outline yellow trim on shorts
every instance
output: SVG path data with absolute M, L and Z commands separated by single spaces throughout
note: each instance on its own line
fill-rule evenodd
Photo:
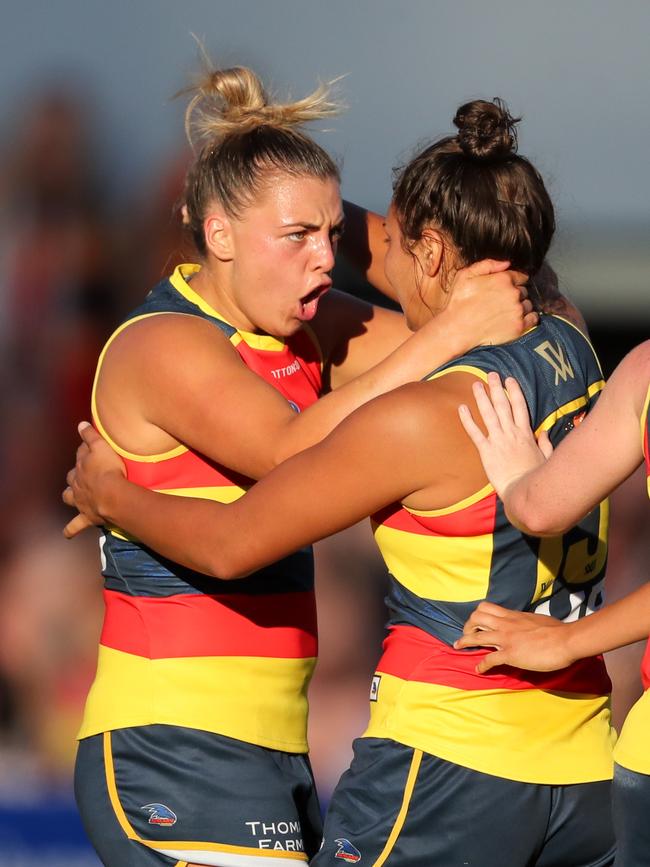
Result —
M 104 759 L 107 787 L 111 803 L 116 817 L 127 838 L 163 854 L 175 849 L 216 852 L 274 858 L 280 857 L 303 862 L 307 860 L 306 854 L 288 851 L 262 850 L 252 847 L 244 847 L 227 844 L 220 844 L 201 841 L 147 840 L 140 837 L 131 825 L 121 804 L 115 778 L 115 771 L 112 753 L 111 732 L 107 731 L 103 733 Z M 174 867 L 187 867 L 189 862 L 180 859 Z
M 109 797 L 117 820 L 128 839 L 141 841 L 129 822 L 120 801 L 115 780 L 115 773 L 112 753 L 111 732 L 103 732 L 104 763 L 105 767 L 106 781 Z
M 413 752 L 413 756 L 406 783 L 401 807 L 384 848 L 378 858 L 374 863 L 373 867 L 381 867 L 390 855 L 401 832 L 405 822 L 421 763 L 423 754 L 421 750 L 415 749 Z

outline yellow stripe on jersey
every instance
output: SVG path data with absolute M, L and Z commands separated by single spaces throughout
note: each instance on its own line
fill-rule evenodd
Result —
M 198 307 L 202 312 L 227 324 L 236 329 L 236 334 L 232 336 L 231 340 L 235 345 L 243 339 L 247 345 L 254 349 L 260 349 L 268 351 L 281 351 L 285 345 L 285 341 L 269 335 L 250 332 L 238 328 L 217 311 L 201 296 L 192 289 L 186 278 L 195 274 L 201 270 L 201 266 L 196 264 L 183 264 L 177 266 L 170 279 L 171 285 L 187 300 Z
M 605 384 L 604 380 L 599 380 L 588 386 L 587 395 L 583 396 L 565 404 L 547 416 L 535 430 L 535 435 L 538 436 L 541 432 L 550 430 L 557 421 L 584 407 L 592 398 L 602 390 Z
M 494 533 L 459 538 L 411 533 L 380 524 L 374 526 L 374 537 L 389 571 L 406 588 L 420 597 L 441 601 L 464 602 L 485 598 L 488 592 L 494 540 Z
M 614 759 L 620 765 L 634 772 L 650 775 L 650 750 L 648 746 L 648 734 L 650 730 L 650 691 L 646 690 L 627 715 L 621 734 L 614 751 Z
M 158 462 L 175 457 L 187 451 L 185 446 L 179 445 L 167 451 L 151 455 L 140 455 L 124 449 L 111 438 L 101 421 L 97 406 L 97 391 L 100 374 L 105 356 L 113 341 L 129 326 L 139 321 L 161 315 L 183 315 L 175 313 L 172 314 L 164 311 L 160 311 L 141 315 L 128 320 L 116 329 L 105 344 L 99 357 L 94 378 L 91 396 L 91 408 L 94 425 L 101 435 L 111 446 L 115 452 L 121 456 L 137 462 Z
M 600 503 L 598 543 L 595 547 L 595 552 L 591 555 L 591 550 L 594 546 L 594 539 L 582 537 L 570 544 L 570 536 L 560 536 L 540 538 L 537 565 L 536 590 L 531 602 L 535 603 L 552 593 L 553 586 L 562 565 L 562 576 L 572 585 L 578 585 L 591 580 L 593 576 L 598 574 L 605 568 L 607 557 L 607 541 L 609 522 L 609 499 Z
M 452 373 L 467 373 L 475 376 L 487 384 L 488 378 L 488 374 L 480 368 L 469 365 L 458 364 L 437 372 L 427 377 L 427 381 L 431 381 L 448 375 Z
M 155 489 L 155 492 L 176 496 L 206 499 L 225 504 L 233 502 L 240 498 L 245 493 L 245 489 L 235 485 L 228 486 L 200 487 L 169 489 Z M 106 527 L 107 531 L 117 538 L 127 541 L 138 542 L 137 538 L 129 534 L 121 528 L 111 525 Z
M 306 691 L 315 663 L 315 658 L 232 657 L 193 657 L 148 659 L 100 645 L 96 678 L 90 690 L 79 738 L 85 738 L 111 729 L 154 724 L 170 724 L 209 731 L 277 750 L 307 753 L 306 727 L 307 703 Z
M 650 409 L 650 387 L 649 385 L 645 399 L 640 419 L 640 429 L 642 444 L 642 448 L 645 441 L 645 434 L 648 416 Z
M 511 690 L 466 690 L 435 684 L 406 680 L 379 671 L 380 680 L 377 701 L 371 702 L 370 723 L 362 737 L 388 738 L 473 770 L 521 782 L 558 785 L 604 780 L 612 778 L 612 756 L 613 732 L 610 728 L 609 698 L 571 694 L 569 702 L 567 694 L 533 689 Z
M 404 506 L 403 507 L 406 511 L 416 516 L 429 517 L 439 517 L 451 514 L 469 507 L 480 501 L 494 491 L 493 485 L 487 484 L 484 488 L 458 502 L 443 508 L 431 510 L 418 510 Z
M 645 452 L 646 438 L 646 434 L 648 437 L 648 450 L 650 450 L 650 433 L 647 429 L 648 422 L 648 418 L 650 411 L 650 385 L 648 389 L 640 419 L 640 426 L 642 450 L 646 462 L 647 470 L 647 491 L 650 498 L 650 456 Z

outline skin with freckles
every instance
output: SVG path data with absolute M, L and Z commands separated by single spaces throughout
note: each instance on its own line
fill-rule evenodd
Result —
M 214 257 L 195 279 L 194 288 L 233 325 L 244 330 L 288 337 L 316 315 L 318 300 L 331 286 L 330 272 L 333 267 L 337 244 L 343 229 L 344 220 L 338 184 L 335 179 L 283 176 L 271 173 L 265 181 L 263 193 L 252 208 L 247 209 L 239 220 L 230 218 L 215 204 L 204 222 L 207 247 Z M 306 306 L 300 301 L 310 299 Z

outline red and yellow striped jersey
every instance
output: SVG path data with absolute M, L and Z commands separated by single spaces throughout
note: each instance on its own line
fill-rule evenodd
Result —
M 164 559 L 116 527 L 105 528 L 101 544 L 106 612 L 100 642 L 97 676 L 89 694 L 80 738 L 112 729 L 147 724 L 173 724 L 210 731 L 274 749 L 296 752 L 306 752 L 307 688 L 318 651 L 311 548 L 305 548 L 260 571 L 237 581 L 217 581 Z M 246 365 L 284 395 L 297 412 L 314 403 L 321 391 L 321 356 L 314 337 L 306 329 L 285 340 L 240 331 L 228 323 L 191 289 L 189 279 L 199 266 L 184 265 L 153 289 L 141 307 L 134 311 L 109 340 L 99 360 L 98 374 L 105 354 L 115 336 L 140 318 L 179 312 L 207 319 L 226 334 Z M 101 424 L 93 391 L 94 424 L 124 459 L 129 480 L 149 488 L 176 496 L 203 497 L 225 503 L 235 501 L 253 482 L 183 445 L 163 454 L 143 456 L 127 452 L 112 441 Z
M 560 672 L 540 675 L 504 668 L 479 677 L 473 669 L 485 651 L 455 651 L 452 644 L 462 633 L 463 624 L 479 602 L 486 599 L 516 610 L 534 611 L 573 621 L 601 606 L 606 560 L 607 509 L 604 503 L 575 528 L 558 538 L 537 539 L 524 535 L 509 523 L 494 489 L 488 485 L 471 496 L 440 510 L 418 511 L 395 504 L 374 517 L 374 535 L 392 577 L 388 596 L 389 634 L 372 684 L 370 724 L 365 736 L 390 738 L 477 771 L 524 782 L 564 784 L 606 779 L 612 776 L 612 736 L 608 703 L 611 685 L 601 658 L 584 660 Z M 581 421 L 604 385 L 600 368 L 589 342 L 570 324 L 555 317 L 544 317 L 539 326 L 513 343 L 497 347 L 480 347 L 430 375 L 433 379 L 454 372 L 469 372 L 485 381 L 490 370 L 517 378 L 526 398 L 535 430 L 547 429 L 555 444 Z

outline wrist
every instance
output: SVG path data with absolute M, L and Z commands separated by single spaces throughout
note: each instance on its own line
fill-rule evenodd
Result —
M 430 328 L 435 330 L 437 338 L 437 346 L 440 350 L 444 350 L 445 360 L 451 360 L 456 357 L 462 355 L 474 346 L 475 342 L 469 340 L 467 331 L 463 326 L 462 319 L 447 307 L 434 316 L 430 324 Z
M 562 624 L 561 628 L 563 640 L 562 644 L 564 653 L 566 658 L 566 665 L 570 665 L 582 658 L 594 655 L 590 652 L 585 652 L 585 648 L 581 646 L 581 640 L 586 618 L 581 618 L 580 620 L 570 623 L 566 623 Z
M 119 505 L 123 500 L 125 486 L 128 486 L 128 482 L 122 473 L 114 471 L 103 473 L 98 482 L 96 489 L 96 509 L 98 514 L 105 523 L 119 524 Z

